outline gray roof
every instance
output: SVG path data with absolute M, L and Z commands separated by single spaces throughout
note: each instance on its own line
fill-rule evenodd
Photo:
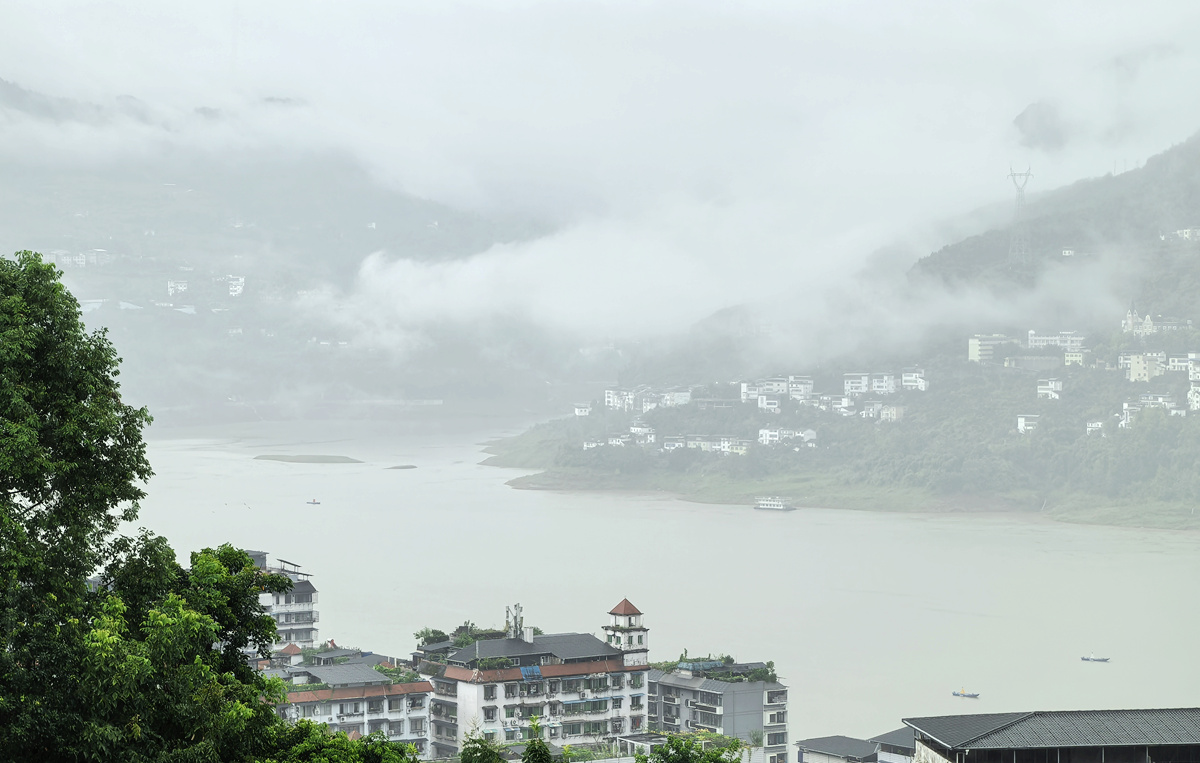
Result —
M 357 657 L 361 655 L 360 649 L 331 649 L 313 654 L 314 658 L 327 659 L 337 659 L 342 658 Z
M 887 745 L 911 750 L 915 748 L 915 733 L 913 728 L 908 726 L 903 726 L 898 729 L 879 735 L 870 738 L 868 741 L 876 742 Z
M 530 655 L 551 654 L 565 661 L 589 658 L 608 658 L 620 656 L 622 652 L 591 634 L 581 633 L 564 633 L 534 636 L 532 643 L 516 638 L 480 640 L 449 655 L 447 662 L 465 664 L 479 658 L 502 657 L 517 657 Z
M 794 744 L 801 749 L 813 751 L 849 760 L 862 761 L 875 756 L 878 747 L 876 743 L 849 737 L 837 735 L 801 740 Z
M 295 594 L 304 593 L 313 593 L 317 590 L 313 584 L 307 579 L 294 582 L 294 583 L 291 593 Z
M 1188 745 L 1200 744 L 1200 708 L 1177 708 L 1173 709 L 1066 711 L 1045 711 L 917 718 L 904 719 L 905 724 L 951 749 L 1021 749 L 1067 747 Z
M 390 679 L 382 673 L 367 665 L 361 664 L 336 664 L 321 666 L 299 666 L 291 669 L 292 674 L 307 673 L 319 681 L 332 687 L 351 685 L 358 685 L 380 683 L 390 683 Z

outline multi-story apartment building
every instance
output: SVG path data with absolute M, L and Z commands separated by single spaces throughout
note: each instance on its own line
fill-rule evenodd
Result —
M 273 649 L 277 651 L 289 644 L 294 644 L 302 648 L 314 648 L 318 639 L 318 629 L 319 613 L 315 608 L 318 596 L 317 591 L 310 579 L 310 573 L 302 572 L 298 564 L 279 559 L 277 565 L 269 565 L 266 552 L 247 550 L 248 554 L 259 568 L 271 573 L 287 575 L 293 582 L 293 589 L 285 594 L 264 593 L 259 596 L 265 611 L 276 621 L 277 637 Z
M 787 687 L 776 681 L 727 680 L 737 678 L 749 678 L 750 672 L 768 667 L 762 663 L 745 663 L 729 665 L 716 661 L 683 663 L 672 673 L 650 670 L 648 692 L 648 722 L 650 731 L 673 733 L 707 730 L 748 741 L 761 733 L 766 763 L 787 763 Z
M 990 335 L 974 335 L 968 339 L 968 362 L 989 363 L 993 362 L 995 347 L 1014 341 L 1007 336 L 998 334 Z
M 293 691 L 288 696 L 288 704 L 281 706 L 279 712 L 283 718 L 294 721 L 304 718 L 327 725 L 332 732 L 345 732 L 353 738 L 382 730 L 389 740 L 414 745 L 423 758 L 429 758 L 431 751 L 427 738 L 429 729 L 429 696 L 433 687 L 427 680 L 418 682 L 351 687 L 336 687 L 311 691 Z
M 626 599 L 609 612 L 605 642 L 588 633 L 535 634 L 524 626 L 519 604 L 509 613 L 506 638 L 481 640 L 444 654 L 444 663 L 421 661 L 418 670 L 434 687 L 430 702 L 431 748 L 434 757 L 450 757 L 457 754 L 468 730 L 476 723 L 483 737 L 500 742 L 530 738 L 530 720 L 537 715 L 548 739 L 559 744 L 608 742 L 620 735 L 645 731 L 648 631 L 642 622 L 642 613 Z

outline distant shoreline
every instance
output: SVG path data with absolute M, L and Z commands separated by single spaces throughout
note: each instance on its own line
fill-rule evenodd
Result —
M 256 455 L 253 460 L 266 460 L 290 463 L 321 464 L 359 464 L 364 462 L 360 460 L 340 455 L 299 455 L 277 454 Z

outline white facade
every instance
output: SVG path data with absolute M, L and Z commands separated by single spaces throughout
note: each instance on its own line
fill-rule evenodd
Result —
M 758 407 L 763 410 L 773 413 L 779 413 L 782 399 L 777 395 L 773 394 L 769 395 L 760 393 L 757 399 Z
M 907 390 L 926 391 L 927 387 L 927 383 L 924 374 L 924 370 L 920 368 L 907 368 L 902 371 L 901 382 L 902 388 Z
M 1029 330 L 1026 345 L 1028 349 L 1036 349 L 1050 347 L 1056 347 L 1070 351 L 1081 351 L 1086 338 L 1074 331 L 1061 331 L 1056 334 L 1040 335 L 1034 330 Z
M 1017 431 L 1022 434 L 1034 431 L 1037 426 L 1039 415 L 1027 415 L 1017 415 Z
M 792 399 L 803 400 L 812 396 L 814 391 L 814 382 L 812 376 L 797 376 L 793 375 L 788 377 L 788 394 Z
M 1060 398 L 1063 387 L 1062 380 L 1055 378 L 1037 380 L 1037 397 L 1040 399 L 1049 399 L 1056 400 Z
M 415 746 L 422 759 L 430 759 L 432 751 L 426 740 L 429 732 L 429 696 L 433 685 L 423 681 L 410 684 L 391 684 L 363 687 L 293 692 L 289 694 L 288 703 L 279 707 L 279 716 L 294 722 L 303 718 L 328 726 L 331 731 L 365 735 L 379 731 L 383 732 L 389 740 Z
M 872 373 L 870 381 L 870 390 L 872 394 L 888 395 L 896 393 L 896 379 L 894 374 L 890 373 Z
M 870 373 L 853 372 L 844 374 L 844 395 L 853 397 L 864 394 L 870 389 Z

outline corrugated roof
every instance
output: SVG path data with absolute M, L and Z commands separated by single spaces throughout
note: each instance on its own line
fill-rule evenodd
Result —
M 363 698 L 402 695 L 417 693 L 430 693 L 434 687 L 427 681 L 420 681 L 410 683 L 328 689 L 313 691 L 293 691 L 288 694 L 288 702 L 293 704 L 343 699 Z
M 387 676 L 371 667 L 361 664 L 343 664 L 316 666 L 300 666 L 289 669 L 293 674 L 307 673 L 316 678 L 319 682 L 333 686 L 353 684 L 381 683 L 391 681 Z
M 621 602 L 612 609 L 609 614 L 621 616 L 641 615 L 643 613 L 634 606 L 627 598 L 623 598 Z
M 906 724 L 952 749 L 1021 749 L 1067 747 L 1188 745 L 1200 744 L 1200 708 L 1063 711 L 1044 711 L 903 719 Z
M 801 749 L 820 753 L 855 761 L 863 761 L 869 759 L 873 759 L 877 750 L 877 744 L 873 742 L 839 735 L 800 740 L 794 744 Z

